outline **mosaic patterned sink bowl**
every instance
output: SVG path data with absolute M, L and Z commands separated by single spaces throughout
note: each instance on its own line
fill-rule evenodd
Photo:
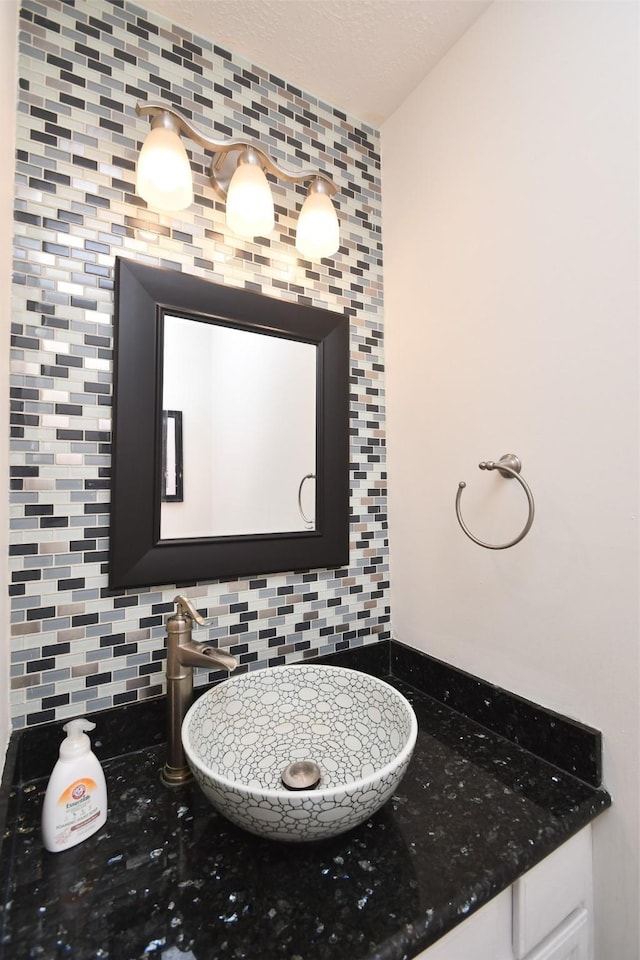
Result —
M 390 798 L 405 772 L 412 755 L 417 733 L 417 722 L 412 707 L 398 691 L 383 681 L 358 671 L 323 665 L 293 665 L 266 669 L 231 678 L 206 692 L 188 711 L 182 727 L 183 747 L 195 778 L 213 806 L 232 822 L 254 834 L 284 841 L 312 841 L 340 834 L 365 821 Z M 290 791 L 281 784 L 281 773 L 291 762 L 313 760 L 321 770 L 317 788 Z

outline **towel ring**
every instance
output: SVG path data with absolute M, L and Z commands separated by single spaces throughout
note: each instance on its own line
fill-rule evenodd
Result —
M 512 454 L 506 454 L 497 462 L 489 461 L 480 463 L 479 468 L 483 470 L 497 470 L 504 477 L 508 479 L 515 478 L 521 485 L 527 497 L 529 509 L 528 519 L 523 529 L 515 539 L 503 544 L 488 544 L 475 537 L 468 529 L 462 518 L 460 510 L 460 503 L 462 492 L 466 485 L 464 481 L 459 482 L 456 498 L 456 513 L 458 521 L 463 531 L 473 542 L 485 548 L 495 550 L 506 549 L 513 546 L 522 540 L 530 529 L 533 522 L 535 509 L 533 496 L 528 485 L 520 475 L 521 467 L 521 462 L 518 457 Z
M 298 506 L 300 514 L 307 529 L 313 529 L 314 524 L 314 520 L 306 516 L 302 504 L 302 492 L 305 481 L 309 479 L 315 480 L 315 474 L 311 473 L 308 473 L 301 479 L 298 490 Z

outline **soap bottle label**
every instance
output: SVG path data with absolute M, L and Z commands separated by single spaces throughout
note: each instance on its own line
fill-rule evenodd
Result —
M 67 844 L 73 835 L 75 843 L 85 835 L 93 832 L 96 827 L 95 821 L 100 817 L 101 812 L 94 794 L 98 786 L 93 779 L 86 777 L 77 780 L 72 783 L 62 792 L 57 801 L 57 807 L 62 809 L 60 813 L 61 819 L 55 828 L 54 844 L 58 845 Z

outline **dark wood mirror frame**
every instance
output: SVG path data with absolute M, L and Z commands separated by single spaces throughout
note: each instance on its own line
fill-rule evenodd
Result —
M 115 335 L 113 433 L 113 467 L 110 536 L 109 583 L 111 589 L 187 583 L 268 573 L 343 566 L 349 560 L 349 453 L 348 430 L 349 374 L 349 323 L 345 315 L 316 307 L 291 303 L 243 289 L 228 287 L 170 269 L 152 267 L 117 257 L 115 271 Z M 317 402 L 316 435 L 317 512 L 315 530 L 289 533 L 160 540 L 160 511 L 162 499 L 162 324 L 165 313 L 225 322 L 240 329 L 290 338 L 317 345 Z

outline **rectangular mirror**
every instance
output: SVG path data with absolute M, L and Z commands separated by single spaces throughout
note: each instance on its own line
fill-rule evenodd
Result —
M 116 276 L 112 491 L 109 576 L 111 588 L 181 583 L 263 573 L 345 565 L 348 561 L 348 390 L 349 344 L 348 319 L 342 314 L 306 305 L 294 304 L 184 274 L 117 258 Z

